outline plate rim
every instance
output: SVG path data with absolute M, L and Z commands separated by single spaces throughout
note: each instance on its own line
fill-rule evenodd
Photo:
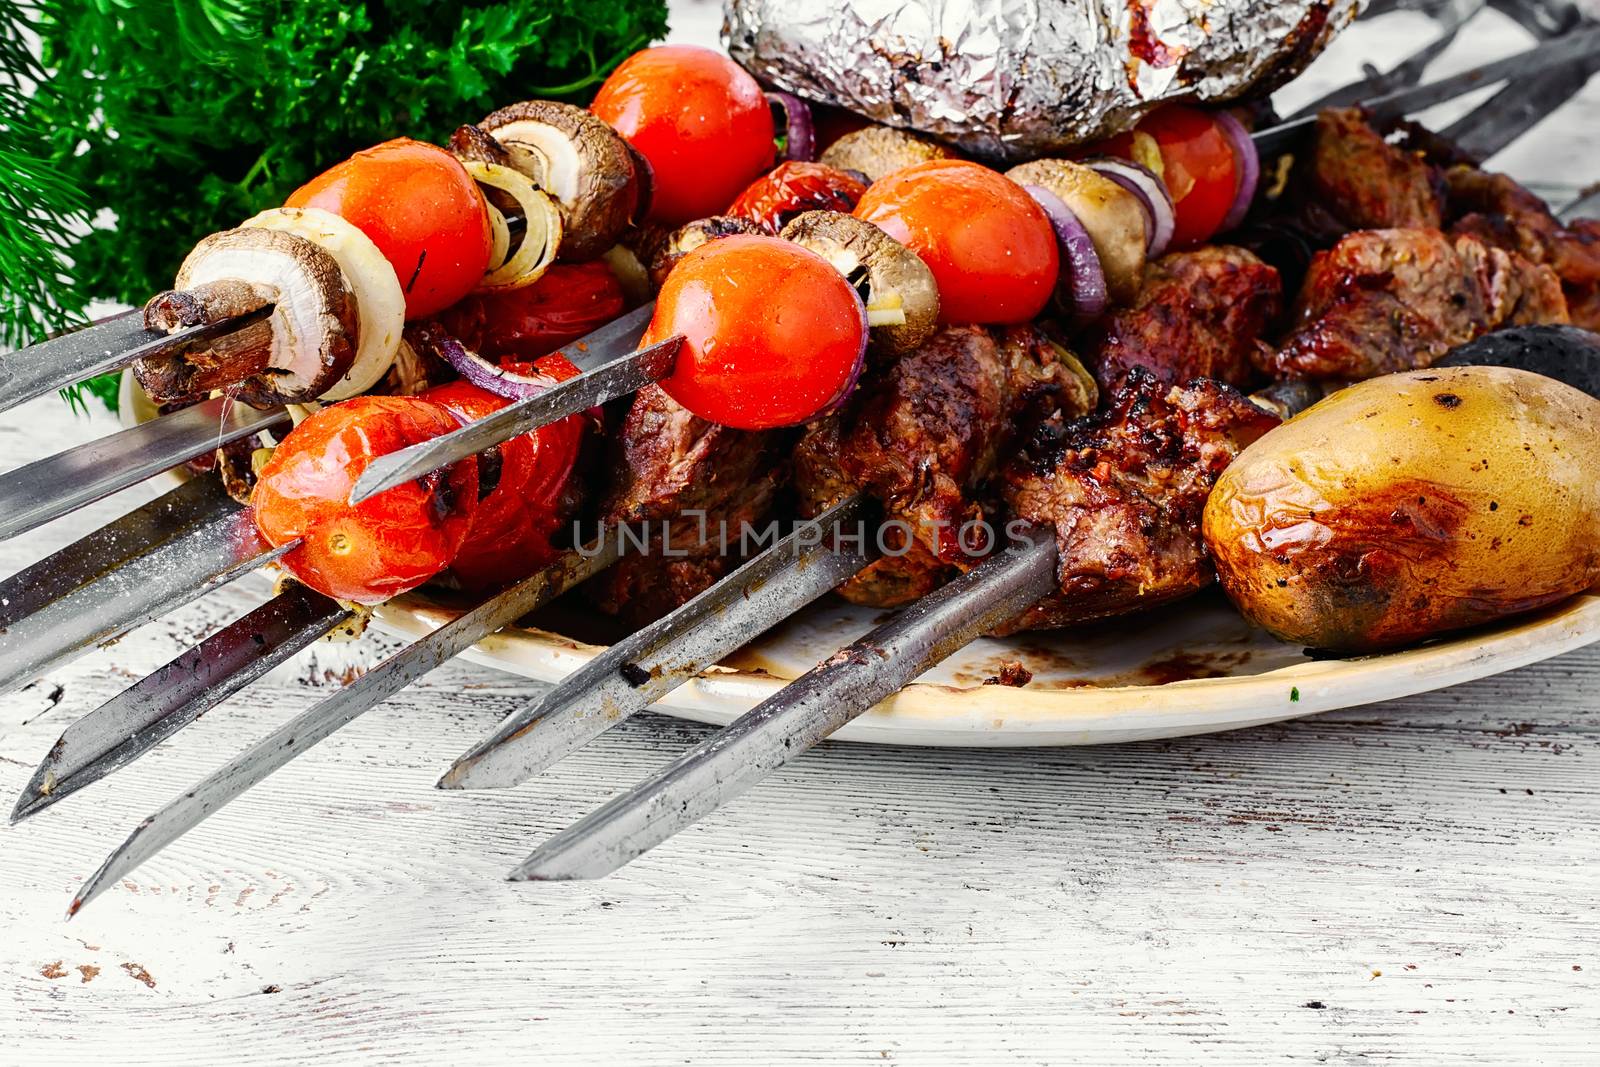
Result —
M 1114 743 L 1234 729 L 1411 696 L 1510 671 L 1600 641 L 1600 587 L 1543 610 L 1411 649 L 1350 659 L 1314 659 L 1249 675 L 1184 680 L 1155 685 L 1024 688 L 915 682 L 844 728 L 836 737 L 870 743 L 987 747 Z M 470 660 L 542 682 L 556 682 L 608 647 L 588 644 L 551 631 L 517 626 L 490 636 L 464 653 Z M 788 679 L 768 672 L 717 666 L 666 696 L 652 709 L 675 717 L 721 725 L 781 689 Z M 423 635 L 461 613 L 418 594 L 408 594 L 377 609 L 372 620 L 380 629 L 408 639 Z

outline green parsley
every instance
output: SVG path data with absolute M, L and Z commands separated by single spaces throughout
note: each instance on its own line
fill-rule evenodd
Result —
M 302 182 L 356 150 L 402 135 L 441 143 L 453 129 L 505 104 L 540 96 L 585 101 L 618 61 L 666 32 L 666 6 L 661 0 L 445 0 L 175 0 L 37 0 L 24 6 L 2 0 L 38 37 L 44 66 L 33 66 L 36 92 L 5 95 L 16 116 L 0 112 L 9 143 L 0 164 L 0 209 L 9 218 L 44 220 L 27 233 L 0 232 L 5 307 L 0 329 L 7 340 L 29 337 L 82 313 L 93 298 L 137 304 L 170 284 L 177 266 L 197 240 L 280 202 Z M 8 191 L 18 186 L 34 197 L 32 213 L 12 214 Z M 14 54 L 24 35 L 8 32 Z

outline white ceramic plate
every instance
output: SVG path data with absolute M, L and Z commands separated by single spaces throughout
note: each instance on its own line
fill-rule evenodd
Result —
M 1545 612 L 1408 651 L 1351 660 L 1316 660 L 1250 626 L 1219 593 L 1205 596 L 1152 616 L 1085 629 L 980 640 L 835 735 L 844 740 L 918 745 L 1012 747 L 1109 743 L 1174 737 L 1237 728 L 1426 692 L 1516 668 L 1600 640 L 1599 588 Z M 872 626 L 879 614 L 830 599 L 808 609 L 708 673 L 673 692 L 657 710 L 701 722 L 726 724 Z M 472 660 L 537 679 L 557 681 L 599 653 L 603 648 L 540 629 L 516 628 L 494 635 L 465 654 Z M 414 593 L 380 609 L 375 620 L 381 629 L 409 637 L 421 636 L 454 617 L 455 611 Z M 1025 689 L 982 684 L 1008 661 L 1018 661 L 1034 673 Z

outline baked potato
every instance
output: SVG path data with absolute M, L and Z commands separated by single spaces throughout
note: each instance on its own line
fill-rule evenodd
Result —
M 1600 579 L 1600 400 L 1551 378 L 1510 367 L 1468 366 L 1413 371 L 1363 382 L 1331 396 L 1250 445 L 1218 480 L 1204 511 L 1203 532 L 1224 589 L 1247 617 L 1287 641 L 1343 652 L 1372 652 L 1539 608 L 1594 586 Z

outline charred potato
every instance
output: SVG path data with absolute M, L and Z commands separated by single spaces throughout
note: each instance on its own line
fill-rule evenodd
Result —
M 1111 298 L 1119 304 L 1131 304 L 1140 290 L 1146 259 L 1145 210 L 1136 195 L 1105 176 L 1084 165 L 1060 159 L 1041 159 L 1022 164 L 1007 171 L 1006 176 L 1019 184 L 1040 186 L 1058 196 L 1077 218 L 1092 241 L 1104 272 Z
M 1219 479 L 1205 509 L 1203 531 L 1224 588 L 1246 616 L 1285 640 L 1318 648 L 1367 653 L 1540 608 L 1600 582 L 1600 401 L 1561 382 L 1522 370 L 1499 367 L 1451 367 L 1409 372 L 1366 381 L 1335 394 L 1251 445 Z
M 922 259 L 873 224 L 839 212 L 816 210 L 802 213 L 787 224 L 779 235 L 819 254 L 849 279 L 861 295 L 871 323 L 870 342 L 877 351 L 893 355 L 913 351 L 927 341 L 938 328 L 939 302 L 936 280 Z

